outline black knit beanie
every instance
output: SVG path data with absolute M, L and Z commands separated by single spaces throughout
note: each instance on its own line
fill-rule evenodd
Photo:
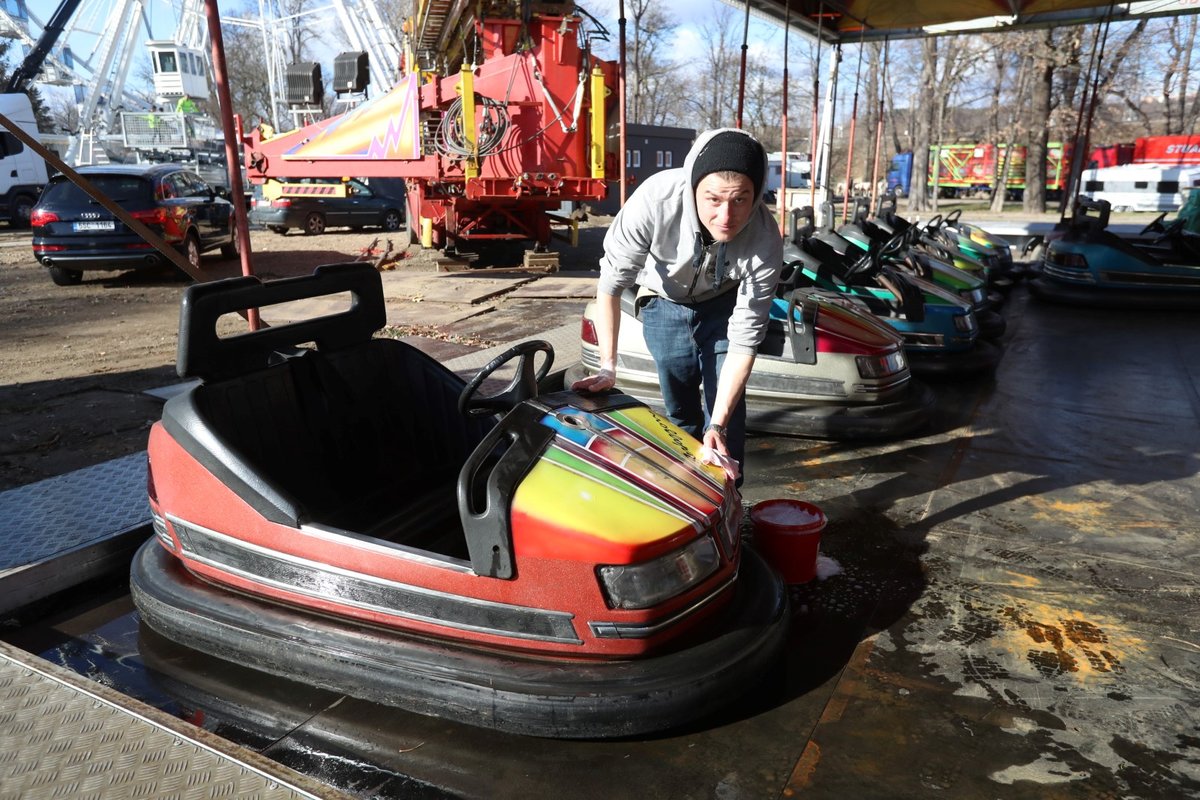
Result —
M 755 199 L 760 195 L 767 166 L 767 157 L 764 149 L 758 141 L 749 135 L 735 131 L 724 131 L 713 136 L 705 145 L 694 161 L 691 176 L 693 191 L 705 176 L 718 172 L 729 171 L 746 175 L 753 183 Z

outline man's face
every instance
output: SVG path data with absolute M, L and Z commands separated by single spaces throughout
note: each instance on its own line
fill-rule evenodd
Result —
M 696 187 L 696 205 L 700 222 L 716 242 L 729 242 L 745 227 L 749 220 L 754 206 L 753 184 L 749 177 L 736 173 L 731 179 L 718 173 L 712 173 L 703 177 Z

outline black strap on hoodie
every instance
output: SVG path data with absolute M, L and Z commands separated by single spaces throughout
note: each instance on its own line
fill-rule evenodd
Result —
M 716 260 L 714 277 L 712 290 L 714 294 L 718 293 L 725 277 L 725 268 L 727 264 L 727 243 L 719 242 L 715 256 Z M 702 231 L 697 231 L 695 238 L 693 260 L 692 264 L 695 276 L 692 283 L 693 290 L 697 278 L 702 272 L 707 248 Z

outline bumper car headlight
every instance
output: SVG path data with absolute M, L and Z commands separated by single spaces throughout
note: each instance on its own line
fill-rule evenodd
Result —
M 876 356 L 868 356 L 864 355 L 856 356 L 856 363 L 861 379 L 873 379 L 885 377 L 902 371 L 905 365 L 903 355 L 899 350 L 888 354 Z
M 653 560 L 631 565 L 603 565 L 598 567 L 599 578 L 611 607 L 629 610 L 649 608 L 698 584 L 717 570 L 720 560 L 716 545 L 711 536 L 703 536 L 672 552 Z
M 953 319 L 956 330 L 963 333 L 969 333 L 977 330 L 977 322 L 973 313 L 966 313 L 968 314 L 956 315 Z
M 1080 270 L 1088 270 L 1088 262 L 1086 258 L 1083 254 L 1070 252 L 1060 252 L 1052 251 L 1048 258 L 1049 261 L 1063 267 Z

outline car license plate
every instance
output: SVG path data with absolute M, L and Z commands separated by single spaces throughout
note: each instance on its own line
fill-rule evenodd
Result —
M 73 223 L 73 231 L 77 232 L 94 231 L 111 231 L 115 230 L 115 223 L 111 220 L 103 220 L 99 221 L 79 221 Z

